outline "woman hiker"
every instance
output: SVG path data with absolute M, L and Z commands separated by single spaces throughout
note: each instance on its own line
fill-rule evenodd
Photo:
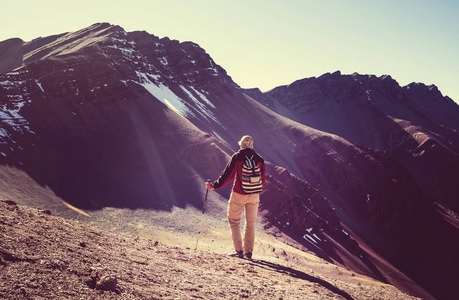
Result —
M 230 255 L 242 258 L 245 256 L 251 260 L 254 247 L 255 235 L 255 223 L 260 199 L 259 195 L 266 181 L 264 159 L 253 150 L 253 137 L 246 135 L 239 140 L 240 149 L 232 155 L 231 159 L 218 179 L 214 183 L 206 182 L 206 188 L 210 190 L 219 189 L 223 187 L 235 178 L 228 206 L 227 214 L 232 236 L 234 247 L 236 252 Z M 240 225 L 242 212 L 245 207 L 245 226 L 244 239 L 241 238 Z

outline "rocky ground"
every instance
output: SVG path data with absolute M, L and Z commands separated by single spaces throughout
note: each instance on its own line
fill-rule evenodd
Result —
M 178 247 L 158 239 L 145 238 L 109 230 L 74 220 L 70 220 L 54 216 L 47 211 L 21 206 L 11 201 L 0 201 L 0 298 L 5 299 L 191 299 L 195 298 L 214 299 L 414 299 L 391 286 L 378 282 L 321 260 L 310 255 L 294 255 L 282 249 L 283 256 L 291 259 L 282 259 L 278 249 L 266 244 L 257 245 L 265 250 L 253 260 L 240 259 L 203 249 L 195 251 L 193 247 Z M 269 257 L 268 252 L 278 253 Z

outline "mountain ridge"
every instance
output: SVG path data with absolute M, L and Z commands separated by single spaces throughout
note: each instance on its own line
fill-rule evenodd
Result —
M 425 188 L 424 192 L 440 203 L 450 206 L 457 211 L 458 205 L 455 195 L 459 192 L 455 187 L 459 185 L 459 178 L 454 175 L 447 179 L 448 174 L 452 174 L 459 166 L 457 158 L 459 141 L 457 132 L 459 125 L 456 117 L 459 113 L 459 106 L 447 97 L 443 97 L 438 89 L 420 84 L 411 84 L 403 88 L 389 76 L 359 75 L 355 73 L 351 75 L 342 75 L 339 71 L 332 74 L 327 73 L 317 78 L 308 78 L 296 81 L 290 85 L 277 88 L 263 94 L 248 91 L 262 103 L 279 113 L 305 125 L 341 136 L 352 142 L 372 148 L 386 151 L 403 162 L 414 174 Z M 443 155 L 437 155 L 436 162 L 423 170 L 423 155 L 428 156 L 430 151 L 443 151 Z M 457 183 L 439 188 L 431 184 L 429 174 L 435 174 L 435 178 L 440 177 Z M 420 97 L 420 90 L 429 92 Z M 365 126 L 365 131 L 359 130 Z M 444 191 L 439 193 L 431 191 Z

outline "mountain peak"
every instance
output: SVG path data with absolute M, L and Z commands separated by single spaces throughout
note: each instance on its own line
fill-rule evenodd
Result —
M 443 95 L 436 85 L 432 84 L 431 85 L 427 85 L 423 83 L 415 82 L 413 82 L 404 87 L 404 90 L 411 95 L 417 97 L 419 97 L 426 100 L 428 99 L 437 101 L 441 101 L 445 99 Z

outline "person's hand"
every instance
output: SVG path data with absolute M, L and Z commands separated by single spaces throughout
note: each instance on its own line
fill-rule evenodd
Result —
M 212 184 L 211 182 L 206 182 L 206 188 L 209 190 L 214 190 L 215 189 Z

